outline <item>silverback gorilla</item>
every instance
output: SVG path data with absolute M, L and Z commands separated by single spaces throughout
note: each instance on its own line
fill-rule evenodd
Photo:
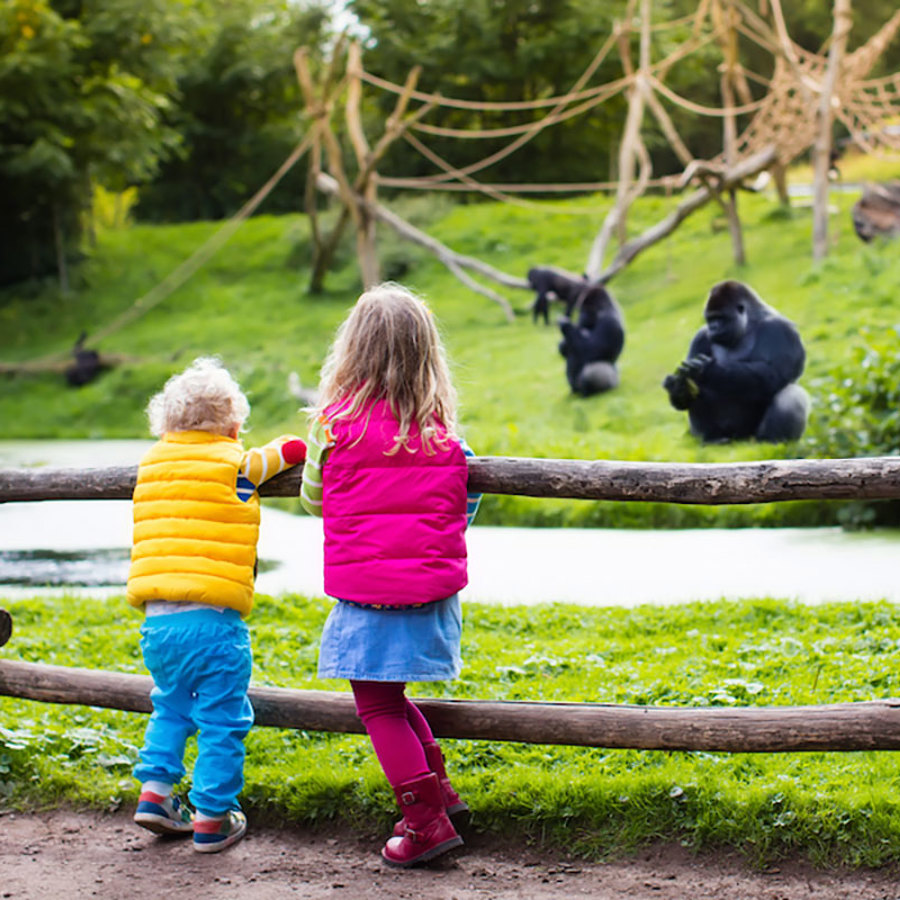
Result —
M 584 281 L 580 295 L 575 303 L 567 307 L 567 314 L 558 320 L 562 336 L 559 346 L 560 353 L 566 358 L 566 376 L 572 391 L 583 396 L 587 396 L 609 390 L 618 384 L 619 378 L 615 363 L 623 348 L 625 336 L 623 317 L 618 304 L 602 286 Z M 573 308 L 578 314 L 577 324 L 573 324 L 570 319 Z
M 735 280 L 717 283 L 711 290 L 704 311 L 706 324 L 693 338 L 686 359 L 675 373 L 666 377 L 663 383 L 673 408 L 688 411 L 691 432 L 707 443 L 750 438 L 768 442 L 780 442 L 799 439 L 805 428 L 809 410 L 809 399 L 805 390 L 795 383 L 804 368 L 805 352 L 798 332 L 794 325 L 761 300 L 751 288 Z

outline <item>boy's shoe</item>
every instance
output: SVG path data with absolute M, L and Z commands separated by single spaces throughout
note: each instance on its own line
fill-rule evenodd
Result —
M 157 834 L 185 834 L 193 831 L 193 824 L 190 812 L 177 798 L 170 796 L 163 796 L 152 791 L 144 790 L 140 795 L 137 808 L 133 818 L 136 823 Z
M 230 810 L 222 819 L 207 819 L 194 822 L 194 829 L 193 846 L 195 851 L 206 853 L 218 852 L 230 846 L 240 840 L 246 832 L 247 824 L 245 814 L 238 810 Z

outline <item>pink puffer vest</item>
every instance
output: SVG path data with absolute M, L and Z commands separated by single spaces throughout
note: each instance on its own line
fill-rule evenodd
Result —
M 372 406 L 367 426 L 365 411 L 351 421 L 338 418 L 333 424 L 334 445 L 323 467 L 324 585 L 328 596 L 364 604 L 399 606 L 432 602 L 451 596 L 467 584 L 465 531 L 467 467 L 464 452 L 455 440 L 443 450 L 432 443 L 433 456 L 422 451 L 418 429 L 411 425 L 409 446 L 417 452 L 411 453 L 402 448 L 392 455 L 385 454 L 393 448 L 398 425 L 386 402 L 380 401 Z

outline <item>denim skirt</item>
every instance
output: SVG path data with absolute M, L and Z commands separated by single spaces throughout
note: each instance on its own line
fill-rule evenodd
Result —
M 318 677 L 370 681 L 403 682 L 411 681 L 420 682 L 448 680 L 458 677 L 460 670 L 461 604 L 457 593 L 448 598 L 414 608 L 377 609 L 338 601 L 330 612 L 322 633 L 318 665 Z

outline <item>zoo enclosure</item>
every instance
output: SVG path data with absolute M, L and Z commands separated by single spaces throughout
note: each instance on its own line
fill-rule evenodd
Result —
M 438 737 L 481 739 L 618 748 L 750 752 L 900 749 L 900 699 L 798 707 L 654 707 L 598 703 L 443 700 L 416 698 Z M 900 458 L 792 460 L 720 464 L 688 464 L 481 457 L 469 461 L 469 488 L 487 493 L 559 498 L 704 504 L 748 503 L 811 499 L 900 499 Z M 0 694 L 45 702 L 87 705 L 150 713 L 150 677 L 0 659 Z M 0 502 L 76 499 L 130 499 L 136 478 L 136 466 L 99 469 L 0 469 Z M 364 733 L 350 693 L 252 686 L 250 693 L 258 725 L 321 731 Z M 301 474 L 295 468 L 262 485 L 262 496 L 298 496 Z

